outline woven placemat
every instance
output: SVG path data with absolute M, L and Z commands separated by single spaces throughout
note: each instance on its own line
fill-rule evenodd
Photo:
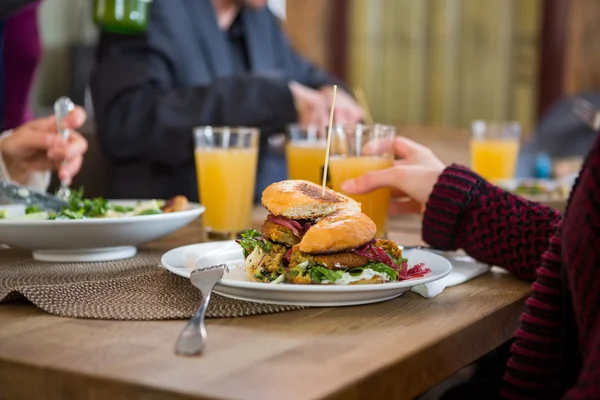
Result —
M 97 263 L 45 263 L 31 259 L 0 264 L 0 303 L 24 297 L 39 308 L 49 313 L 66 317 L 119 320 L 150 320 L 181 319 L 191 317 L 201 302 L 200 292 L 186 279 L 171 273 L 160 267 L 160 254 L 142 252 L 135 257 L 125 260 Z M 289 311 L 304 308 L 298 307 L 263 304 L 230 299 L 213 293 L 206 317 L 237 317 Z

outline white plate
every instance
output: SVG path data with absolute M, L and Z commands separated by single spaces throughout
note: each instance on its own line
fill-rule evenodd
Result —
M 205 206 L 190 202 L 190 209 L 171 213 L 115 218 L 104 218 L 80 220 L 0 220 L 0 243 L 13 247 L 32 250 L 35 259 L 53 262 L 89 262 L 115 260 L 134 256 L 137 251 L 136 247 L 144 243 L 155 240 L 172 233 L 194 220 L 204 212 Z M 115 200 L 110 203 L 128 206 L 135 205 L 139 200 Z
M 451 263 L 440 255 L 420 250 L 407 250 L 403 253 L 411 266 L 422 261 L 432 272 L 425 277 L 392 283 L 360 285 L 303 285 L 271 284 L 248 281 L 243 266 L 243 256 L 240 246 L 233 241 L 223 241 L 190 245 L 177 248 L 165 253 L 161 259 L 162 265 L 172 273 L 188 278 L 193 269 L 224 263 L 228 265 L 229 271 L 217 285 L 213 291 L 224 296 L 236 299 L 262 303 L 304 306 L 320 306 L 324 307 L 366 304 L 389 300 L 397 297 L 414 286 L 434 281 L 443 278 L 451 272 Z

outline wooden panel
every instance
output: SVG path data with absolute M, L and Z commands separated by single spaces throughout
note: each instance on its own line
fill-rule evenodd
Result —
M 571 12 L 567 19 L 568 23 L 566 46 L 567 56 L 564 78 L 564 93 L 572 93 L 600 89 L 600 54 L 598 50 L 600 46 L 600 2 L 596 0 L 570 0 Z
M 524 124 L 526 132 L 532 125 L 535 118 L 536 90 L 538 65 L 537 60 L 541 0 L 489 0 L 485 1 L 475 0 L 354 0 L 350 40 L 352 84 L 363 85 L 376 120 L 393 123 L 432 123 L 463 127 L 467 127 L 471 120 L 478 118 L 501 120 L 517 119 Z
M 514 120 L 520 121 L 525 127 L 532 127 L 536 125 L 538 114 L 538 99 L 540 63 L 540 51 L 539 44 L 541 32 L 541 18 L 542 0 L 529 0 L 527 1 L 516 1 L 514 13 L 515 20 L 513 50 L 513 67 L 510 97 L 510 114 Z M 530 130 L 526 130 L 522 133 L 527 136 Z
M 284 26 L 289 36 L 293 46 L 304 56 L 316 64 L 326 69 L 330 68 L 328 32 L 331 5 L 330 0 L 310 0 L 306 1 L 292 0 L 286 1 L 286 18 Z M 311 6 L 306 6 L 308 2 Z

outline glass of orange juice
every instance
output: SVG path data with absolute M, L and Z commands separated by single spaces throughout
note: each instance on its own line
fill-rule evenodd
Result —
M 470 143 L 471 165 L 472 169 L 486 179 L 491 181 L 514 178 L 520 145 L 521 127 L 519 123 L 515 122 L 489 122 L 478 120 L 472 122 L 471 129 L 472 135 Z
M 231 239 L 238 237 L 240 233 L 252 227 L 252 218 L 253 200 L 258 157 L 259 137 L 260 133 L 258 129 L 245 127 L 220 127 L 202 126 L 194 129 L 195 143 L 195 160 L 200 202 L 207 208 L 203 216 L 204 226 L 209 238 L 218 240 Z
M 287 127 L 288 139 L 286 146 L 286 154 L 289 179 L 310 181 L 314 183 L 321 184 L 326 152 L 325 127 L 319 127 L 316 125 L 302 126 L 298 124 L 292 124 Z
M 344 181 L 358 177 L 369 172 L 393 167 L 394 156 L 392 143 L 396 132 L 395 126 L 377 125 L 370 126 L 359 125 L 355 126 L 337 126 L 332 129 L 332 138 L 330 152 L 329 169 L 328 173 L 332 189 L 342 193 L 341 186 Z M 383 188 L 361 195 L 350 195 L 350 197 L 361 203 L 362 211 L 372 219 L 377 226 L 377 237 L 382 238 L 387 237 L 387 228 L 388 214 L 391 196 L 391 189 Z

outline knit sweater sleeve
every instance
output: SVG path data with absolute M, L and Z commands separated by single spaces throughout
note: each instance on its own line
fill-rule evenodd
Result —
M 541 258 L 542 265 L 536 271 L 537 278 L 532 286 L 532 292 L 526 303 L 526 309 L 521 318 L 521 324 L 515 335 L 515 340 L 511 348 L 511 354 L 504 377 L 504 386 L 502 390 L 502 398 L 516 400 L 557 399 L 565 391 L 567 384 L 565 377 L 569 375 L 565 368 L 567 364 L 561 348 L 561 340 L 564 333 L 563 292 L 566 288 L 561 269 L 561 242 L 558 235 L 550 237 L 550 245 Z
M 554 209 L 526 200 L 494 186 L 467 168 L 457 165 L 448 166 L 439 178 L 427 203 L 422 226 L 422 238 L 432 246 L 442 249 L 451 250 L 462 248 L 471 256 L 480 261 L 505 268 L 521 279 L 534 280 L 543 252 L 548 248 L 549 240 L 562 220 L 562 214 Z

